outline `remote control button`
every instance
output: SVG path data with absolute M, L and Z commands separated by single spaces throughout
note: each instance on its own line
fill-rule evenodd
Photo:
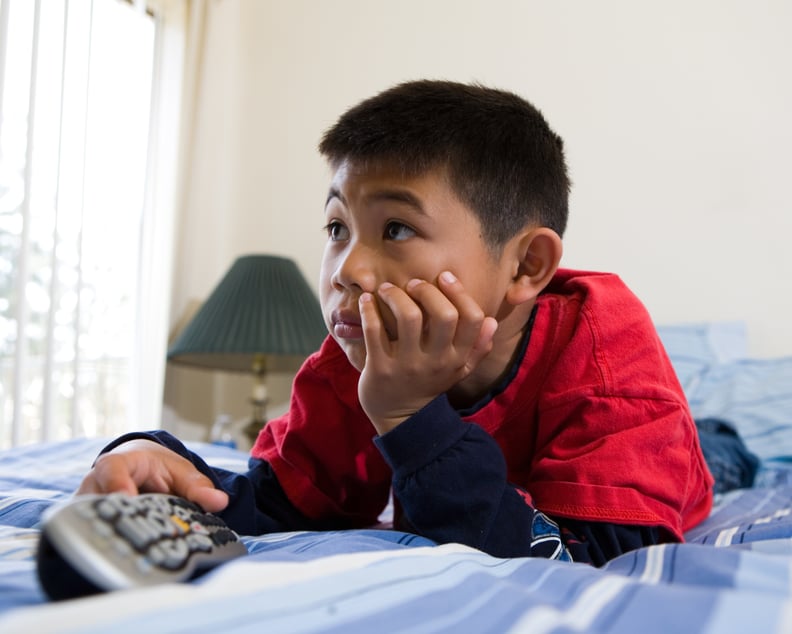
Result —
M 229 543 L 237 541 L 237 537 L 235 533 L 229 529 L 223 528 L 212 533 L 211 538 L 217 545 L 222 546 Z
M 178 570 L 184 565 L 189 555 L 189 550 L 186 542 L 182 540 L 166 540 L 159 544 L 165 554 L 164 560 L 160 565 L 165 568 L 171 570 Z
M 214 545 L 214 543 L 208 535 L 197 533 L 192 533 L 186 537 L 186 540 L 191 552 L 211 552 Z
M 171 509 L 172 517 L 175 517 L 188 524 L 192 522 L 195 512 L 180 505 L 174 505 Z
M 152 529 L 152 525 L 141 517 L 134 517 L 124 516 L 116 523 L 116 529 L 118 533 L 130 541 L 136 550 L 143 552 L 148 545 L 157 539 L 158 535 L 157 529 Z
M 172 505 L 176 507 L 181 507 L 193 511 L 200 511 L 200 507 L 196 504 L 184 498 L 176 497 L 170 497 L 169 501 Z
M 111 494 L 108 498 L 115 507 L 118 512 L 122 515 L 130 516 L 138 514 L 139 508 L 136 499 L 120 494 Z
M 95 508 L 98 515 L 104 520 L 109 521 L 114 519 L 119 513 L 117 507 L 110 498 L 103 498 L 96 503 Z
M 177 527 L 178 535 L 185 535 L 191 532 L 190 522 L 186 521 L 174 514 L 170 515 L 170 521 Z
M 179 528 L 177 524 L 172 521 L 170 516 L 158 510 L 152 510 L 145 516 L 143 516 L 157 538 L 166 537 L 173 537 L 179 534 Z
M 154 544 L 150 546 L 146 553 L 146 557 L 154 564 L 160 567 L 166 559 L 166 555 L 162 548 L 158 544 Z

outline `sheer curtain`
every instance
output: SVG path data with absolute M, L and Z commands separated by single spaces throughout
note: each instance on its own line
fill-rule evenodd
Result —
M 161 409 L 172 259 L 173 224 L 178 203 L 182 84 L 189 8 L 187 0 L 130 3 L 119 0 L 0 0 L 0 447 L 86 435 L 114 435 L 127 430 L 158 425 Z

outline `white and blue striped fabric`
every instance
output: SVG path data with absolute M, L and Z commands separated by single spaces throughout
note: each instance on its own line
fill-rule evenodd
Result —
M 717 416 L 732 423 L 763 462 L 756 486 L 720 495 L 710 518 L 687 534 L 687 543 L 646 548 L 621 556 L 600 570 L 587 565 L 527 558 L 499 559 L 456 544 L 436 546 L 421 537 L 385 530 L 286 533 L 244 538 L 251 555 L 230 563 L 191 583 L 120 592 L 72 601 L 48 603 L 40 591 L 34 572 L 40 513 L 54 501 L 70 496 L 105 441 L 95 439 L 20 448 L 0 454 L 0 633 L 17 632 L 415 632 L 792 632 L 792 359 L 755 361 L 709 347 L 713 340 L 735 344 L 735 337 L 712 338 L 708 327 L 663 334 L 673 361 L 677 344 L 684 352 L 703 351 L 698 359 L 689 354 L 684 361 L 691 405 L 697 415 Z M 241 471 L 247 456 L 229 449 L 207 445 L 192 446 L 212 464 Z M 684 336 L 707 337 L 706 345 L 684 344 Z

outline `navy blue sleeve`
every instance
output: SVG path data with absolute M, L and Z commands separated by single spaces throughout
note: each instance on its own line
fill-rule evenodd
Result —
M 650 528 L 552 519 L 533 507 L 528 493 L 508 482 L 505 460 L 495 440 L 477 425 L 463 422 L 444 396 L 440 396 L 395 429 L 374 440 L 393 472 L 393 490 L 411 530 L 440 543 L 455 542 L 469 545 L 499 557 L 535 556 L 583 561 L 599 565 L 626 551 L 657 541 L 658 531 Z
M 532 507 L 527 493 L 507 482 L 505 461 L 495 441 L 478 426 L 463 422 L 444 397 L 440 397 L 395 429 L 374 440 L 393 469 L 393 490 L 409 523 L 395 528 L 419 534 L 440 543 L 456 542 L 472 546 L 499 557 L 531 556 L 572 560 L 601 565 L 620 554 L 658 541 L 659 530 L 651 527 L 626 526 L 549 517 Z M 268 463 L 251 458 L 248 471 L 241 474 L 210 466 L 171 434 L 162 431 L 125 434 L 103 449 L 104 453 L 125 442 L 139 438 L 157 442 L 187 459 L 217 487 L 229 494 L 229 506 L 218 514 L 233 529 L 241 534 L 252 535 L 291 530 L 321 530 L 353 528 L 339 521 L 330 520 L 319 522 L 303 516 L 289 500 Z

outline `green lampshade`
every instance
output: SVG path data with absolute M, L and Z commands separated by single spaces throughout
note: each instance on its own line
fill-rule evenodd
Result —
M 288 258 L 266 255 L 240 256 L 169 350 L 167 360 L 176 363 L 206 368 L 245 372 L 284 371 L 297 369 L 304 359 L 319 348 L 327 333 L 318 300 L 294 262 Z

